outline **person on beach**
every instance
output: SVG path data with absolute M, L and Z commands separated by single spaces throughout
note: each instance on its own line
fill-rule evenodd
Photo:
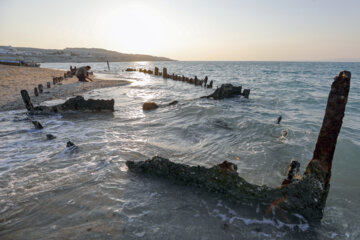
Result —
M 89 75 L 88 71 L 92 68 L 89 66 L 85 66 L 78 68 L 75 74 L 76 76 L 79 80 L 79 81 L 84 82 L 88 82 L 86 79 L 90 80 L 89 81 L 93 81 L 90 77 L 89 79 Z

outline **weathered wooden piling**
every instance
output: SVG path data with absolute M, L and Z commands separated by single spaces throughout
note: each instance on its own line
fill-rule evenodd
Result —
M 196 75 L 195 74 L 194 81 L 194 85 L 197 86 L 198 84 L 198 79 Z
M 53 77 L 53 84 L 54 86 L 57 82 L 56 83 L 56 79 L 57 78 Z
M 244 89 L 242 94 L 244 97 L 245 98 L 249 98 L 250 90 L 251 89 Z
M 162 74 L 163 72 L 163 78 L 168 78 L 167 72 L 167 68 L 163 68 Z
M 33 124 L 36 129 L 43 129 L 43 126 L 39 123 L 41 122 L 36 121 L 32 121 Z
M 349 71 L 339 72 L 339 75 L 334 78 L 334 82 L 332 84 L 327 103 L 325 114 L 312 159 L 307 166 L 305 174 L 316 178 L 323 183 L 326 188 L 322 199 L 318 200 L 324 202 L 324 207 L 330 185 L 330 181 L 332 164 L 333 157 L 335 150 L 338 135 L 341 128 L 349 93 L 351 74 Z
M 43 93 L 43 86 L 44 85 L 40 84 L 38 86 L 39 93 Z
M 34 95 L 37 96 L 39 95 L 38 88 L 36 86 L 34 89 Z
M 159 68 L 157 67 L 155 67 L 154 71 L 154 75 L 157 76 L 159 75 Z
M 25 90 L 21 90 L 21 95 L 26 108 L 29 112 L 32 112 L 34 109 L 34 107 L 32 103 L 29 95 L 27 91 Z
M 47 82 L 47 88 L 51 88 L 51 83 L 49 82 Z
M 204 81 L 204 87 L 207 87 L 208 77 L 209 76 L 205 76 Z

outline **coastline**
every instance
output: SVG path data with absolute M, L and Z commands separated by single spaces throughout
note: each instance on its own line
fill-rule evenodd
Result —
M 55 99 L 75 96 L 95 89 L 125 85 L 131 83 L 123 80 L 104 80 L 93 77 L 94 82 L 79 82 L 76 77 L 64 79 L 61 84 L 53 85 L 52 80 L 53 77 L 62 77 L 65 71 L 43 68 L 38 68 L 24 67 L 0 65 L 0 111 L 4 111 L 25 109 L 20 93 L 20 90 L 25 89 L 28 91 L 34 105 L 38 105 L 42 102 Z M 38 87 L 38 83 L 44 85 L 44 92 L 37 97 L 34 94 L 34 87 Z M 51 81 L 51 88 L 46 88 L 46 83 Z

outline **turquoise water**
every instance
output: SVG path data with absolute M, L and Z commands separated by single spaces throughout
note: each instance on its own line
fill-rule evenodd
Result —
M 138 62 L 134 63 L 109 63 L 112 71 L 108 72 L 106 63 L 89 63 L 98 77 L 109 80 L 116 79 L 131 80 L 130 85 L 90 91 L 84 97 L 115 99 L 115 112 L 111 114 L 77 114 L 57 115 L 37 118 L 44 126 L 44 130 L 34 130 L 30 122 L 25 120 L 24 111 L 0 112 L 0 239 L 7 239 L 350 239 L 360 239 L 360 187 L 359 183 L 360 161 L 360 86 L 359 81 L 360 63 L 224 62 Z M 239 174 L 249 182 L 276 187 L 282 182 L 289 162 L 293 158 L 300 162 L 302 173 L 312 155 L 320 128 L 333 76 L 344 70 L 352 71 L 352 81 L 348 103 L 334 158 L 330 193 L 328 198 L 324 217 L 320 226 L 310 227 L 305 220 L 290 224 L 258 214 L 255 206 L 240 206 L 218 196 L 198 189 L 175 185 L 159 180 L 147 178 L 129 173 L 125 165 L 125 160 L 144 160 L 156 155 L 168 158 L 174 161 L 194 165 L 211 166 L 227 160 L 237 164 Z M 167 67 L 169 73 L 201 78 L 205 76 L 214 81 L 215 88 L 223 83 L 230 83 L 251 89 L 250 99 L 236 98 L 217 101 L 198 98 L 210 94 L 213 90 L 135 72 L 123 72 L 128 67 L 153 69 Z M 178 105 L 160 108 L 150 112 L 142 112 L 142 103 L 151 100 L 164 105 L 175 100 L 179 101 Z M 82 66 L 88 64 L 48 63 L 41 66 L 60 69 L 68 69 L 70 65 Z M 74 151 L 68 150 L 64 147 L 69 139 L 80 147 Z M 58 137 L 48 142 L 45 136 L 48 132 Z M 286 139 L 279 138 L 283 130 L 289 131 Z M 273 124 L 280 114 L 283 120 L 280 125 Z

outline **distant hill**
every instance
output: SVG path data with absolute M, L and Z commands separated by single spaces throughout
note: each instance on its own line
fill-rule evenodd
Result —
M 0 46 L 0 59 L 7 60 L 21 60 L 29 62 L 97 62 L 101 62 L 106 61 L 117 62 L 140 61 L 174 61 L 168 58 L 148 55 L 136 54 L 127 54 L 109 50 L 97 48 L 67 48 L 59 50 L 60 49 L 50 49 L 30 48 L 22 47 Z

